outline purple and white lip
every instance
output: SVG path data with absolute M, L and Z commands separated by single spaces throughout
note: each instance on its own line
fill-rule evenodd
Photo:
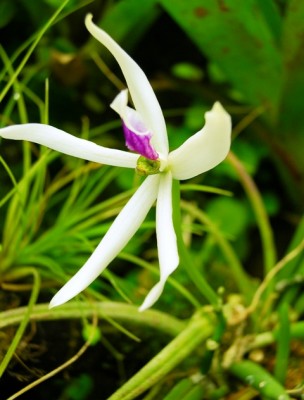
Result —
M 148 159 L 153 160 L 157 160 L 159 157 L 159 155 L 154 148 L 151 143 L 152 138 L 153 134 L 146 126 L 139 113 L 135 110 L 127 106 L 128 98 L 127 90 L 124 90 L 115 98 L 110 107 L 119 114 L 122 120 L 123 131 L 125 138 L 125 142 L 128 149 L 135 152 Z
M 152 160 L 156 160 L 160 157 L 151 144 L 152 133 L 148 132 L 145 127 L 141 121 L 132 121 L 132 128 L 134 125 L 135 130 L 129 128 L 123 119 L 122 121 L 123 130 L 125 138 L 125 142 L 128 149 L 137 153 L 143 156 L 148 159 Z

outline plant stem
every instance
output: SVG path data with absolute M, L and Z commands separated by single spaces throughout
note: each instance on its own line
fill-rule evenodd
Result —
M 273 233 L 262 199 L 257 187 L 252 179 L 243 166 L 239 159 L 231 152 L 230 152 L 227 159 L 230 163 L 235 169 L 246 192 L 256 216 L 257 223 L 259 227 L 263 250 L 264 262 L 264 273 L 265 275 L 272 269 L 276 262 L 276 251 L 274 242 Z
M 249 303 L 253 295 L 254 290 L 254 286 L 245 272 L 240 262 L 231 245 L 221 233 L 215 224 L 210 220 L 206 214 L 192 205 L 185 202 L 183 202 L 182 207 L 186 210 L 203 224 L 207 225 L 209 228 L 219 246 L 229 265 L 235 278 L 236 283 L 238 286 L 240 291 L 243 295 L 247 303 Z
M 160 352 L 136 374 L 112 395 L 107 400 L 131 400 L 136 398 L 142 393 L 154 385 L 183 360 L 197 347 L 213 333 L 213 323 L 211 319 L 199 312 L 191 319 L 189 323 L 179 335 L 174 339 Z
M 279 321 L 278 333 L 277 338 L 277 342 L 276 359 L 274 371 L 274 377 L 283 385 L 285 385 L 286 378 L 288 369 L 290 352 L 290 325 L 288 309 L 288 303 L 283 303 L 280 307 L 278 311 Z
M 270 285 L 274 278 L 287 264 L 298 256 L 304 249 L 304 238 L 298 245 L 298 246 L 291 251 L 276 264 L 272 269 L 265 277 L 262 283 L 261 283 L 253 297 L 252 301 L 247 311 L 254 312 L 257 307 L 259 303 L 263 294 L 267 289 Z M 280 306 L 285 303 L 280 302 Z
M 265 332 L 255 335 L 255 336 L 248 344 L 247 351 L 250 351 L 254 349 L 265 347 L 272 344 L 277 341 L 277 339 L 280 333 L 278 329 L 273 329 L 275 330 Z M 294 323 L 290 325 L 290 337 L 291 339 L 302 340 L 304 339 L 304 321 L 300 321 Z
M 77 301 L 72 301 L 57 308 L 49 310 L 48 304 L 43 304 L 35 305 L 32 309 L 29 318 L 32 321 L 44 321 L 68 319 L 88 318 L 96 314 L 100 318 L 112 318 L 124 322 L 140 326 L 154 328 L 167 334 L 174 337 L 180 333 L 184 327 L 185 323 L 165 313 L 154 310 L 148 310 L 142 313 L 138 312 L 138 307 L 117 302 L 84 303 Z M 1 313 L 0 325 L 0 329 L 8 326 L 17 324 L 22 320 L 28 307 L 21 307 L 19 308 L 7 311 Z
M 229 372 L 247 384 L 255 389 L 261 394 L 262 398 L 266 398 L 270 400 L 278 399 L 281 400 L 289 400 L 290 398 L 281 384 L 265 369 L 261 366 L 249 360 L 245 360 L 236 363 L 230 366 Z

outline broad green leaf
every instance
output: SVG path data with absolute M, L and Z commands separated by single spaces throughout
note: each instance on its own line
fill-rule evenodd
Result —
M 266 19 L 256 0 L 237 1 L 233 0 L 191 0 L 187 1 L 181 0 L 159 0 L 161 4 L 170 15 L 189 36 L 202 52 L 213 62 L 217 63 L 233 86 L 244 96 L 247 103 L 258 105 L 263 104 L 269 109 L 268 116 L 276 114 L 279 96 L 282 70 L 280 53 L 276 45 L 276 40 L 273 36 L 272 30 L 267 24 Z
M 2 0 L 0 3 L 0 28 L 2 28 L 8 24 L 12 19 L 16 11 L 16 6 L 12 1 L 8 0 Z
M 275 0 L 257 0 L 259 7 L 264 15 L 265 20 L 266 20 L 268 25 L 272 32 L 274 37 L 278 43 L 280 42 L 282 27 L 282 18 L 280 14 L 278 6 Z
M 303 157 L 304 141 L 303 92 L 304 94 L 304 1 L 290 0 L 284 24 L 282 41 L 283 47 L 284 73 L 285 71 L 284 87 L 283 91 L 278 133 L 281 134 L 282 143 L 291 154 L 296 168 L 302 173 L 302 179 L 304 175 L 304 161 Z
M 120 44 L 126 43 L 127 47 L 123 46 L 127 50 L 133 46 L 136 42 L 150 26 L 155 20 L 159 14 L 159 10 L 156 6 L 157 0 L 123 0 L 116 3 L 112 6 L 108 8 L 100 21 L 98 25 L 112 36 Z M 87 50 L 96 49 L 96 40 L 92 38 L 89 42 Z M 98 49 L 102 48 L 99 44 Z
M 208 204 L 206 208 L 206 212 L 213 222 L 216 223 L 219 228 L 223 233 L 229 237 L 235 238 L 245 233 L 245 231 L 249 221 L 249 213 L 248 209 L 244 203 L 240 201 L 233 198 L 218 197 Z
M 143 30 L 147 29 L 154 20 L 158 13 L 158 9 L 155 7 L 156 3 L 156 0 L 123 0 L 119 2 L 107 12 L 103 18 L 101 25 L 102 28 L 111 33 L 114 39 L 119 41 L 125 38 L 125 36 L 129 34 L 128 39 L 128 43 L 132 37 L 140 37 Z

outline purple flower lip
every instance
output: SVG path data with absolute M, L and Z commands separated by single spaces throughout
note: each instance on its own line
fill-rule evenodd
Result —
M 155 151 L 150 142 L 152 135 L 151 133 L 146 131 L 145 127 L 141 121 L 136 121 L 136 127 L 137 132 L 133 131 L 126 125 L 124 121 L 122 121 L 123 130 L 125 138 L 125 142 L 128 149 L 137 153 L 148 159 L 153 160 L 157 160 L 159 157 L 158 153 Z

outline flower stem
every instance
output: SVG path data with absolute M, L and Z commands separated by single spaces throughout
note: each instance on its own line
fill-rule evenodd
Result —
M 190 322 L 179 335 L 174 339 L 160 352 L 136 374 L 112 395 L 108 400 L 118 400 L 122 399 L 127 400 L 132 400 L 157 383 L 183 360 L 197 347 L 212 334 L 213 328 L 213 323 L 211 319 L 199 312 L 190 320 Z
M 151 327 L 174 337 L 180 333 L 184 327 L 185 323 L 165 313 L 154 310 L 148 310 L 143 313 L 138 312 L 138 307 L 117 302 L 84 303 L 77 301 L 72 301 L 59 307 L 49 310 L 48 304 L 34 305 L 28 318 L 32 321 L 44 321 L 68 319 L 78 319 L 91 317 L 95 314 L 100 318 L 117 320 L 121 322 L 125 322 L 139 326 Z M 1 313 L 0 325 L 0 329 L 9 326 L 17 324 L 23 319 L 28 307 L 21 307 L 16 309 L 5 311 Z
M 182 235 L 181 224 L 180 194 L 179 180 L 174 180 L 172 189 L 173 195 L 172 199 L 173 203 L 173 218 L 175 231 L 177 239 L 179 254 L 181 262 L 190 278 L 196 286 L 202 295 L 207 299 L 209 303 L 213 305 L 216 309 L 220 307 L 221 301 L 219 297 L 213 289 L 205 279 L 200 273 L 198 267 L 194 263 L 184 243 Z
M 288 367 L 290 360 L 290 345 L 291 337 L 290 333 L 289 308 L 287 303 L 283 303 L 278 311 L 279 323 L 277 341 L 276 360 L 274 370 L 274 377 L 283 385 L 285 385 Z
M 272 269 L 276 262 L 276 251 L 274 242 L 273 233 L 262 199 L 257 187 L 254 182 L 246 171 L 239 159 L 231 152 L 230 152 L 227 159 L 230 163 L 235 169 L 246 192 L 256 216 L 258 227 L 260 231 L 260 234 L 263 248 L 265 275 Z
M 265 369 L 261 366 L 249 360 L 245 360 L 232 364 L 228 371 L 236 377 L 248 384 L 259 392 L 263 398 L 274 399 L 286 400 L 290 399 L 283 386 Z
M 234 250 L 230 244 L 226 239 L 221 233 L 215 224 L 210 220 L 206 214 L 192 205 L 187 203 L 183 202 L 183 208 L 196 218 L 203 224 L 207 225 L 212 233 L 228 263 L 235 278 L 236 283 L 238 286 L 240 291 L 243 295 L 248 305 L 253 295 L 254 291 L 254 287 L 250 279 L 244 270 Z
M 248 342 L 247 352 L 258 348 L 262 348 L 271 345 L 277 341 L 280 334 L 280 329 L 276 328 L 271 331 L 268 331 L 257 334 L 253 339 L 252 337 L 250 342 L 249 340 Z M 304 340 L 304 321 L 299 321 L 294 323 L 290 324 L 290 338 L 297 340 Z

